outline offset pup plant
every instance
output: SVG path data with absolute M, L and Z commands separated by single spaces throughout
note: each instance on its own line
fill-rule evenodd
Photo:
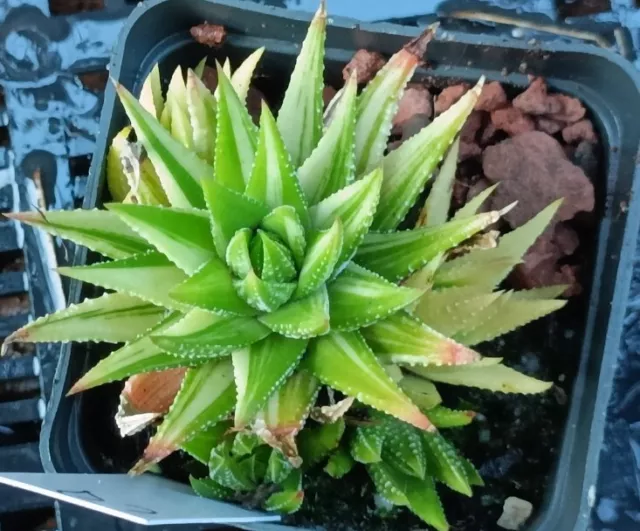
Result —
M 491 188 L 448 219 L 458 148 L 456 137 L 481 92 L 482 80 L 447 111 L 390 154 L 384 154 L 398 100 L 425 53 L 431 30 L 406 45 L 359 94 L 354 74 L 323 114 L 322 90 L 326 13 L 322 4 L 311 23 L 277 117 L 265 103 L 256 128 L 244 104 L 253 71 L 263 51 L 255 51 L 232 75 L 229 63 L 218 67 L 218 86 L 214 95 L 200 81 L 202 66 L 187 72 L 186 81 L 178 68 L 163 98 L 157 67 L 146 82 L 139 102 L 121 85 L 116 89 L 132 125 L 114 139 L 108 163 L 108 186 L 115 201 L 98 210 L 15 214 L 11 217 L 83 245 L 109 259 L 87 266 L 59 268 L 61 274 L 105 289 L 109 292 L 35 321 L 14 333 L 7 341 L 91 341 L 125 343 L 89 371 L 70 390 L 70 395 L 111 381 L 127 379 L 117 420 L 125 435 L 159 419 L 159 427 L 132 473 L 141 473 L 179 449 L 209 467 L 209 477 L 190 478 L 197 494 L 232 501 L 253 500 L 269 511 L 294 512 L 303 504 L 304 473 L 316 466 L 338 479 L 357 467 L 365 467 L 381 497 L 394 505 L 405 506 L 437 530 L 449 529 L 436 489 L 436 482 L 467 496 L 483 481 L 474 467 L 446 440 L 443 431 L 470 423 L 475 413 L 444 408 L 436 385 L 442 382 L 506 393 L 542 393 L 552 385 L 509 369 L 499 358 L 483 356 L 471 348 L 562 307 L 562 286 L 517 292 L 496 289 L 553 217 L 559 203 L 550 205 L 526 224 L 503 237 L 488 229 L 504 212 L 477 213 Z M 414 227 L 407 216 L 441 161 L 442 165 Z

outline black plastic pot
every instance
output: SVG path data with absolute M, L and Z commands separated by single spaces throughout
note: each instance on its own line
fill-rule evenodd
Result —
M 418 71 L 418 77 L 430 76 L 474 81 L 481 75 L 522 88 L 528 83 L 525 73 L 544 76 L 552 88 L 577 97 L 588 107 L 600 132 L 604 153 L 602 182 L 596 183 L 602 206 L 592 260 L 593 272 L 579 366 L 570 397 L 570 406 L 555 472 L 544 505 L 530 528 L 540 531 L 565 531 L 586 528 L 592 491 L 597 475 L 599 450 L 603 434 L 604 412 L 608 399 L 622 327 L 622 319 L 632 271 L 632 257 L 640 220 L 640 197 L 631 193 L 637 171 L 635 158 L 640 138 L 640 125 L 633 110 L 640 108 L 640 78 L 628 63 L 616 55 L 591 46 L 553 42 L 534 49 L 522 43 L 494 37 L 442 32 L 428 50 L 429 68 Z M 228 0 L 155 0 L 139 5 L 124 28 L 110 66 L 110 75 L 136 93 L 153 65 L 160 60 L 164 76 L 179 64 L 194 65 L 203 54 L 203 48 L 192 41 L 187 29 L 205 20 L 224 25 L 230 33 L 223 54 L 239 58 L 258 46 L 267 46 L 262 70 L 276 74 L 290 70 L 308 25 L 309 15 Z M 109 456 L 97 454 L 92 441 L 104 435 L 94 411 L 84 396 L 64 397 L 69 388 L 105 352 L 103 347 L 72 344 L 62 348 L 50 405 L 42 432 L 41 455 L 47 472 L 92 472 L 113 470 L 108 466 Z M 339 79 L 341 68 L 358 48 L 369 48 L 391 55 L 419 30 L 386 24 L 366 25 L 343 19 L 332 19 L 328 28 L 326 66 L 328 79 Z M 115 90 L 107 88 L 99 135 L 84 207 L 99 205 L 105 192 L 105 157 L 112 138 L 127 122 L 123 109 L 116 103 Z M 114 412 L 117 393 L 108 387 L 100 392 L 102 411 Z M 71 290 L 71 302 L 92 294 L 91 289 L 75 284 Z M 269 90 L 277 94 L 285 87 L 272 86 L 287 76 L 272 75 Z M 92 259 L 81 249 L 75 258 L 78 264 Z

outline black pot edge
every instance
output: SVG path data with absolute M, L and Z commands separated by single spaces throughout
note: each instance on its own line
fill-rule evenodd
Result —
M 577 515 L 575 529 L 584 529 L 595 497 L 594 490 L 598 472 L 599 456 L 604 434 L 606 412 L 611 392 L 624 315 L 629 292 L 637 234 L 640 228 L 640 198 L 635 192 L 640 175 L 640 171 L 636 168 L 620 253 L 614 295 L 611 305 L 608 330 L 601 366 L 595 369 L 599 372 L 598 388 L 589 442 L 579 455 L 587 455 L 579 514 Z M 557 513 L 563 510 L 562 495 L 567 483 L 567 478 L 562 471 L 575 454 L 573 446 L 578 443 L 574 427 L 580 412 L 577 407 L 571 407 L 567 421 L 552 492 L 541 514 L 531 528 L 541 531 L 556 529 L 566 531 L 556 526 Z M 59 405 L 64 396 L 70 358 L 70 345 L 63 345 L 54 381 L 54 387 L 42 430 L 40 450 L 45 472 L 57 472 L 50 444 L 53 425 Z M 597 56 L 612 64 L 640 90 L 640 76 L 626 60 L 610 51 L 591 46 L 558 41 L 542 43 L 541 51 L 579 53 Z M 122 30 L 110 64 L 110 72 L 114 79 L 119 79 L 121 66 L 119 59 L 125 51 L 126 38 L 140 19 L 149 11 L 167 0 L 151 0 L 137 5 Z M 352 19 L 333 17 L 329 24 L 333 26 L 412 37 L 419 33 L 418 29 L 386 23 L 361 23 Z M 489 35 L 473 35 L 460 32 L 447 32 L 446 38 L 460 43 L 529 50 L 530 46 L 520 41 Z M 308 22 L 311 17 L 310 13 L 293 11 L 232 0 L 217 0 L 217 4 L 238 8 L 257 14 L 276 15 L 284 19 Z M 107 135 L 101 134 L 96 144 L 96 154 L 92 162 L 87 196 L 84 203 L 86 209 L 98 203 L 97 186 L 107 147 Z M 594 369 L 583 354 L 571 398 L 572 404 L 577 405 L 584 392 L 584 380 Z M 107 131 L 116 101 L 114 88 L 110 85 L 106 90 L 99 130 Z M 589 337 L 595 326 L 595 312 L 590 310 L 584 336 Z M 70 302 L 79 300 L 81 284 L 73 283 L 69 297 Z M 86 250 L 78 248 L 73 263 L 83 263 L 86 259 Z M 594 268 L 594 280 L 598 275 L 599 266 L 597 262 Z M 509 75 L 504 81 L 509 83 Z

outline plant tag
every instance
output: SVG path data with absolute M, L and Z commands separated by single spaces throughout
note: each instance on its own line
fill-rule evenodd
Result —
M 248 524 L 262 522 L 279 522 L 280 516 L 247 510 L 241 507 L 218 501 L 202 498 L 195 495 L 189 486 L 157 476 L 149 474 L 133 477 L 123 474 L 65 474 L 43 473 L 0 473 L 0 483 L 33 492 L 48 497 L 143 525 L 153 526 L 175 524 Z

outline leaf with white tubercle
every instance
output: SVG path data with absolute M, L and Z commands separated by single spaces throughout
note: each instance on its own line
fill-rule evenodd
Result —
M 276 235 L 282 240 L 291 252 L 297 267 L 301 267 L 304 259 L 307 242 L 306 244 L 305 230 L 296 212 L 295 208 L 290 205 L 283 205 L 274 209 L 262 219 L 260 225 L 263 229 Z
M 187 92 L 181 66 L 178 66 L 175 70 L 170 81 L 169 86 L 167 91 L 166 104 L 170 109 L 171 121 L 171 126 L 170 131 L 172 136 L 182 144 L 186 149 L 193 150 L 193 131 L 188 110 L 187 97 Z
M 423 61 L 427 46 L 433 36 L 435 27 L 430 27 L 426 31 L 403 47 L 400 51 L 393 55 L 386 64 L 366 87 L 358 98 L 355 140 L 356 158 L 356 177 L 361 176 L 369 172 L 378 166 L 382 160 L 391 128 L 393 118 L 395 114 L 406 83 L 410 80 L 418 64 Z
M 385 499 L 394 505 L 403 506 L 408 506 L 409 502 L 402 488 L 403 484 L 399 484 L 394 480 L 394 471 L 390 464 L 381 462 L 377 462 L 368 465 L 366 468 L 376 488 L 376 491 Z M 400 474 L 397 470 L 395 474 Z
M 436 201 L 441 211 L 432 222 L 427 222 L 426 227 L 445 222 L 448 212 L 447 196 L 450 198 L 457 162 L 457 144 L 449 148 L 471 112 L 479 96 L 484 81 L 482 78 L 475 87 L 469 91 L 449 109 L 434 119 L 434 121 L 385 157 L 383 163 L 384 178 L 380 195 L 380 203 L 372 225 L 372 229 L 381 231 L 395 229 L 404 218 L 422 191 L 426 183 L 449 149 L 450 153 L 446 159 L 441 170 L 442 175 L 434 185 L 431 191 L 434 195 L 431 202 Z M 426 208 L 433 208 L 428 198 Z M 439 191 L 442 183 L 444 191 Z
M 465 240 L 497 221 L 501 216 L 501 211 L 493 211 L 458 221 L 452 221 L 436 227 L 425 227 L 412 230 L 384 233 L 369 232 L 360 246 L 354 259 L 358 263 L 392 281 L 400 280 L 424 265 L 441 253 L 453 248 Z
M 333 281 L 328 284 L 328 290 L 331 312 L 331 328 L 337 330 L 353 330 L 367 326 L 392 314 L 410 304 L 423 294 L 422 290 L 401 287 L 386 280 L 382 277 L 351 262 Z
M 318 424 L 306 428 L 298 434 L 297 442 L 303 462 L 305 467 L 310 467 L 324 460 L 339 447 L 342 438 L 345 432 L 346 425 L 343 417 L 332 423 Z
M 512 298 L 520 300 L 551 300 L 562 295 L 570 286 L 565 284 L 548 286 L 526 290 L 512 292 Z
M 355 153 L 353 147 L 355 131 L 355 106 L 357 91 L 355 71 L 345 85 L 343 96 L 337 105 L 330 125 L 324 133 L 317 146 L 297 171 L 299 182 L 310 204 L 314 205 L 352 182 L 354 178 L 354 169 Z
M 377 207 L 382 179 L 382 171 L 379 167 L 363 178 L 349 185 L 328 197 L 310 209 L 311 224 L 315 229 L 324 230 L 330 228 L 336 219 L 340 219 L 343 226 L 343 240 L 342 249 L 338 263 L 337 268 L 349 261 L 367 234 Z
M 241 101 L 245 101 L 248 93 L 252 77 L 257 66 L 265 50 L 265 47 L 260 47 L 252 52 L 231 75 L 231 83 Z
M 309 338 L 325 334 L 330 330 L 330 305 L 326 287 L 322 285 L 317 291 L 303 298 L 289 302 L 272 312 L 259 316 L 258 320 L 273 331 L 281 335 L 292 338 Z
M 198 496 L 205 498 L 217 500 L 224 500 L 232 497 L 233 491 L 221 485 L 221 484 L 210 478 L 196 478 L 192 476 L 189 476 L 189 482 L 191 487 Z
M 196 433 L 216 423 L 228 415 L 234 407 L 236 393 L 233 375 L 233 367 L 229 359 L 210 361 L 196 368 L 188 369 L 181 388 L 165 418 L 145 450 L 142 458 L 131 470 L 132 475 L 143 472 L 178 449 L 183 442 L 188 440 Z
M 234 424 L 236 429 L 244 428 L 264 405 L 269 397 L 283 384 L 298 364 L 303 354 L 307 344 L 307 340 L 291 339 L 273 334 L 264 339 L 247 347 L 232 353 L 234 372 L 238 395 L 235 410 L 235 419 Z
M 431 430 L 435 429 L 428 419 L 402 392 L 397 385 L 388 375 L 360 334 L 356 332 L 331 332 L 330 334 L 312 340 L 304 361 L 304 367 L 309 370 L 322 382 L 366 404 L 411 424 L 424 430 Z
M 258 144 L 251 176 L 245 191 L 246 195 L 265 204 L 272 209 L 285 205 L 291 205 L 295 210 L 300 220 L 305 227 L 309 225 L 309 217 L 306 200 L 296 176 L 290 157 L 269 107 L 263 101 L 260 119 L 260 128 Z
M 539 380 L 519 372 L 509 367 L 499 364 L 500 358 L 483 358 L 480 362 L 461 366 L 422 367 L 415 366 L 408 367 L 409 371 L 434 382 L 478 388 L 496 392 L 522 394 L 533 394 L 545 392 L 552 387 L 553 383 Z
M 183 209 L 120 203 L 110 203 L 104 206 L 111 211 L 116 213 L 123 221 L 188 274 L 194 273 L 205 263 L 215 257 L 215 251 L 212 239 L 209 217 L 205 211 L 190 209 Z
M 286 282 L 277 282 L 265 281 L 258 277 L 252 269 L 242 280 L 238 279 L 234 280 L 234 286 L 238 294 L 252 307 L 262 312 L 273 312 L 290 299 L 296 287 L 296 283 Z
M 232 422 L 224 420 L 214 424 L 202 430 L 197 432 L 191 437 L 180 444 L 180 449 L 186 452 L 200 462 L 204 464 L 208 464 L 212 449 L 222 441 L 225 435 L 232 428 Z
M 299 466 L 300 462 L 298 449 L 294 438 L 302 428 L 319 391 L 319 382 L 310 372 L 302 370 L 298 370 L 291 375 L 284 384 L 270 396 L 264 407 L 256 416 L 252 429 L 262 440 L 282 453 L 293 464 Z
M 371 426 L 359 426 L 355 429 L 350 442 L 350 452 L 355 461 L 366 464 L 380 462 L 382 459 L 382 450 L 384 442 L 384 436 L 382 431 L 380 425 L 376 424 Z
M 384 438 L 384 442 L 382 452 L 382 459 L 386 462 L 391 462 L 404 473 L 419 478 L 424 479 L 427 470 L 427 466 L 422 441 L 422 432 L 403 422 L 388 418 L 382 420 L 381 429 Z
M 73 385 L 68 394 L 74 394 L 110 382 L 124 379 L 132 375 L 146 372 L 157 371 L 186 365 L 185 361 L 164 352 L 153 344 L 150 338 L 150 334 L 159 333 L 169 328 L 179 321 L 183 317 L 179 312 L 173 312 L 149 332 L 111 353 L 88 371 Z
M 230 240 L 225 253 L 225 260 L 230 269 L 237 278 L 244 278 L 251 272 L 253 267 L 249 247 L 253 234 L 249 228 L 244 228 L 237 231 Z
M 164 98 L 162 94 L 162 89 L 160 76 L 159 65 L 156 63 L 145 80 L 142 87 L 139 99 L 142 106 L 150 113 L 157 118 L 161 117 L 164 105 Z
M 256 236 L 262 247 L 262 258 L 261 277 L 263 280 L 275 282 L 290 282 L 294 280 L 296 276 L 296 271 L 293 259 L 291 253 L 286 247 L 265 231 L 258 229 Z
M 277 124 L 288 152 L 291 156 L 292 165 L 297 168 L 307 159 L 317 145 L 322 133 L 323 115 L 323 103 L 322 94 L 324 83 L 323 75 L 324 67 L 324 47 L 326 31 L 327 15 L 324 1 L 322 1 L 311 22 L 297 58 L 278 116 Z
M 61 275 L 105 288 L 137 296 L 145 300 L 170 309 L 183 310 L 187 307 L 171 299 L 168 294 L 172 289 L 187 278 L 186 274 L 162 254 L 154 251 L 143 253 L 128 258 L 106 262 L 101 262 L 86 266 L 66 267 L 59 267 L 57 270 Z
M 384 363 L 396 363 L 412 365 L 462 365 L 478 361 L 481 357 L 478 353 L 450 339 L 431 328 L 406 312 L 399 312 L 362 330 L 361 333 L 377 357 Z
M 41 212 L 37 211 L 9 213 L 2 214 L 6 217 L 38 228 L 54 236 L 60 237 L 86 247 L 107 257 L 115 259 L 126 258 L 136 254 L 145 252 L 151 249 L 151 245 L 131 229 L 113 213 L 103 210 L 91 210 L 55 211 Z
M 452 428 L 465 426 L 471 423 L 476 416 L 476 412 L 465 410 L 453 410 L 439 405 L 429 410 L 429 417 L 436 426 L 440 429 Z
M 193 150 L 204 160 L 209 164 L 213 165 L 215 156 L 216 114 L 216 105 L 215 98 L 193 70 L 189 69 L 187 72 L 186 93 L 186 105 L 191 126 Z
M 431 410 L 441 403 L 442 399 L 435 385 L 431 381 L 409 374 L 404 374 L 402 379 L 399 381 L 399 385 L 403 392 L 419 407 L 423 410 Z
M 205 179 L 202 183 L 206 202 L 210 213 L 213 238 L 218 255 L 224 259 L 227 247 L 231 239 L 240 229 L 257 227 L 260 222 L 269 212 L 266 205 L 234 190 L 228 188 L 213 179 Z
M 464 459 L 448 441 L 439 434 L 428 434 L 423 434 L 424 448 L 428 463 L 430 474 L 453 490 L 467 496 L 472 496 L 472 486 L 470 478 L 467 474 L 467 468 L 463 461 Z
M 307 249 L 298 277 L 298 282 L 294 294 L 294 298 L 303 298 L 316 291 L 330 278 L 340 258 L 343 244 L 343 225 L 338 217 L 329 229 L 316 233 L 310 238 Z
M 221 314 L 250 316 L 259 313 L 256 309 L 252 307 L 243 299 L 238 294 L 234 286 L 231 273 L 224 262 L 214 257 L 183 282 L 177 285 L 170 291 L 169 296 L 176 302 Z
M 261 444 L 260 439 L 255 434 L 247 432 L 239 432 L 234 436 L 231 452 L 234 456 L 240 456 L 251 455 L 255 448 Z
M 27 342 L 96 341 L 115 343 L 129 341 L 134 339 L 156 325 L 164 316 L 166 310 L 134 296 L 118 293 L 110 293 L 94 299 L 87 299 L 78 304 L 73 304 L 62 310 L 42 317 L 26 325 L 7 337 L 4 344 L 16 341 Z
M 187 313 L 182 320 L 161 334 L 153 334 L 151 339 L 156 346 L 168 353 L 187 360 L 194 359 L 204 360 L 229 355 L 233 350 L 249 345 L 266 337 L 270 333 L 269 329 L 257 321 L 254 317 L 242 316 L 221 316 L 198 309 L 194 309 Z
M 250 178 L 256 150 L 258 137 L 257 131 L 246 108 L 233 87 L 228 77 L 217 63 L 218 82 L 217 124 L 214 168 L 214 174 L 217 182 L 228 188 L 239 192 L 243 192 Z
M 208 463 L 210 479 L 229 489 L 236 492 L 241 491 L 247 491 L 253 489 L 256 485 L 249 476 L 248 470 L 232 455 L 233 441 L 233 437 L 227 437 L 212 450 Z
M 148 113 L 128 91 L 122 85 L 116 85 L 117 92 L 139 140 L 143 145 L 156 171 L 169 200 L 174 207 L 192 207 L 201 208 L 205 206 L 201 187 L 199 183 L 201 179 L 211 175 L 213 171 L 211 167 L 173 138 L 169 132 L 152 115 Z

